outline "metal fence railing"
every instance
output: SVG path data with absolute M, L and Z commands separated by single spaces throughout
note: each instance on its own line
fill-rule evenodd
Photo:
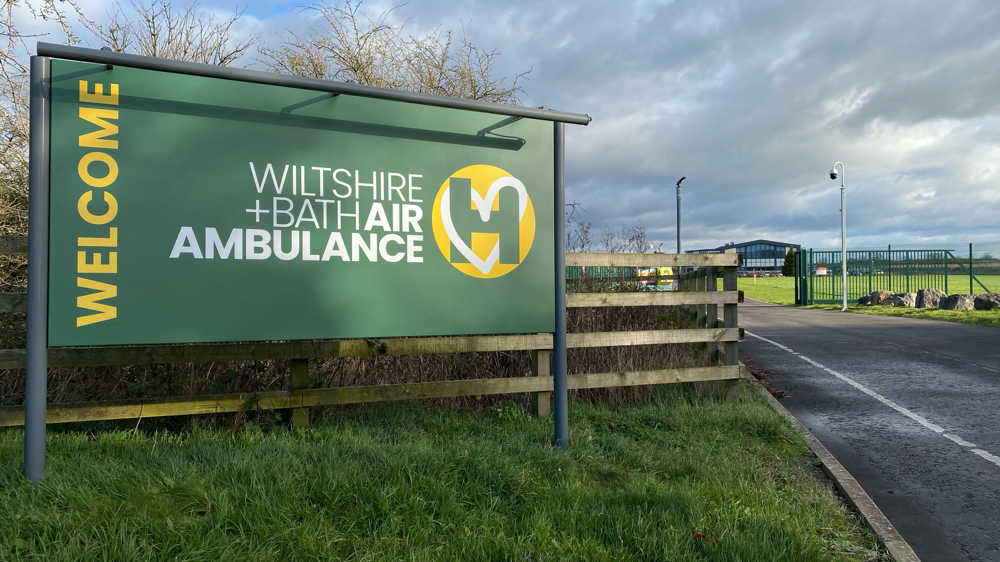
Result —
M 893 249 L 891 245 L 884 250 L 847 250 L 847 299 L 852 302 L 879 289 L 899 293 L 935 288 L 948 293 L 978 294 L 1000 291 L 1000 243 L 976 245 L 970 243 L 967 249 Z M 801 305 L 842 302 L 842 255 L 840 250 L 820 250 L 806 249 L 795 254 L 795 303 Z

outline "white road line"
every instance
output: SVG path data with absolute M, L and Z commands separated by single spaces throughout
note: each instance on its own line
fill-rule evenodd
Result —
M 802 359 L 807 362 L 843 381 L 932 431 L 963 447 L 970 448 L 977 446 L 952 433 L 947 433 L 944 428 L 909 410 L 897 404 L 891 400 L 846 376 L 823 365 L 777 342 L 749 332 L 745 330 L 745 334 L 768 343 Z M 1000 466 L 1000 458 L 982 449 L 976 448 L 970 451 L 986 460 Z
M 985 451 L 981 449 L 973 449 L 972 452 L 977 455 L 998 465 L 1000 465 L 1000 458 Z
M 976 445 L 961 438 L 955 435 L 947 433 L 944 433 L 943 436 L 961 446 L 971 448 L 976 447 Z

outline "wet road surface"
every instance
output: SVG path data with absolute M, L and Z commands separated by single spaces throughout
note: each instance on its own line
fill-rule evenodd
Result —
M 771 388 L 785 391 L 781 403 L 811 430 L 861 484 L 923 561 L 1000 561 L 1000 328 L 933 321 L 782 307 L 748 299 L 739 308 L 740 325 L 748 332 L 740 350 L 755 366 L 770 373 L 764 381 Z

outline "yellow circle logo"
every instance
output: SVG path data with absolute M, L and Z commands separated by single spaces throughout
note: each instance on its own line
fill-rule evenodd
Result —
M 531 247 L 535 231 L 535 216 L 532 203 L 522 182 L 500 168 L 488 165 L 474 165 L 460 169 L 444 181 L 435 199 L 432 212 L 432 227 L 435 240 L 445 259 L 461 272 L 476 278 L 496 278 L 513 271 L 526 257 Z

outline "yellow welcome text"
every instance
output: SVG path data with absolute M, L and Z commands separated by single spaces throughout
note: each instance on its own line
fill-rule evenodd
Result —
M 78 213 L 83 222 L 83 236 L 78 236 L 77 269 L 77 287 L 86 291 L 77 295 L 78 315 L 76 325 L 81 327 L 118 318 L 116 305 L 106 302 L 118 296 L 114 276 L 118 271 L 118 253 L 107 248 L 118 248 L 118 228 L 110 225 L 118 215 L 118 204 L 112 190 L 119 174 L 118 162 L 108 151 L 118 151 L 118 110 L 104 107 L 80 106 L 79 119 L 96 128 L 79 136 L 78 147 L 96 150 L 83 153 L 78 164 L 78 176 L 89 189 L 82 192 L 78 201 Z M 95 83 L 92 89 L 86 80 L 80 80 L 79 85 L 79 100 L 81 104 L 118 105 L 119 84 L 109 84 L 109 94 L 104 94 L 105 84 Z M 100 280 L 78 275 L 100 276 Z

